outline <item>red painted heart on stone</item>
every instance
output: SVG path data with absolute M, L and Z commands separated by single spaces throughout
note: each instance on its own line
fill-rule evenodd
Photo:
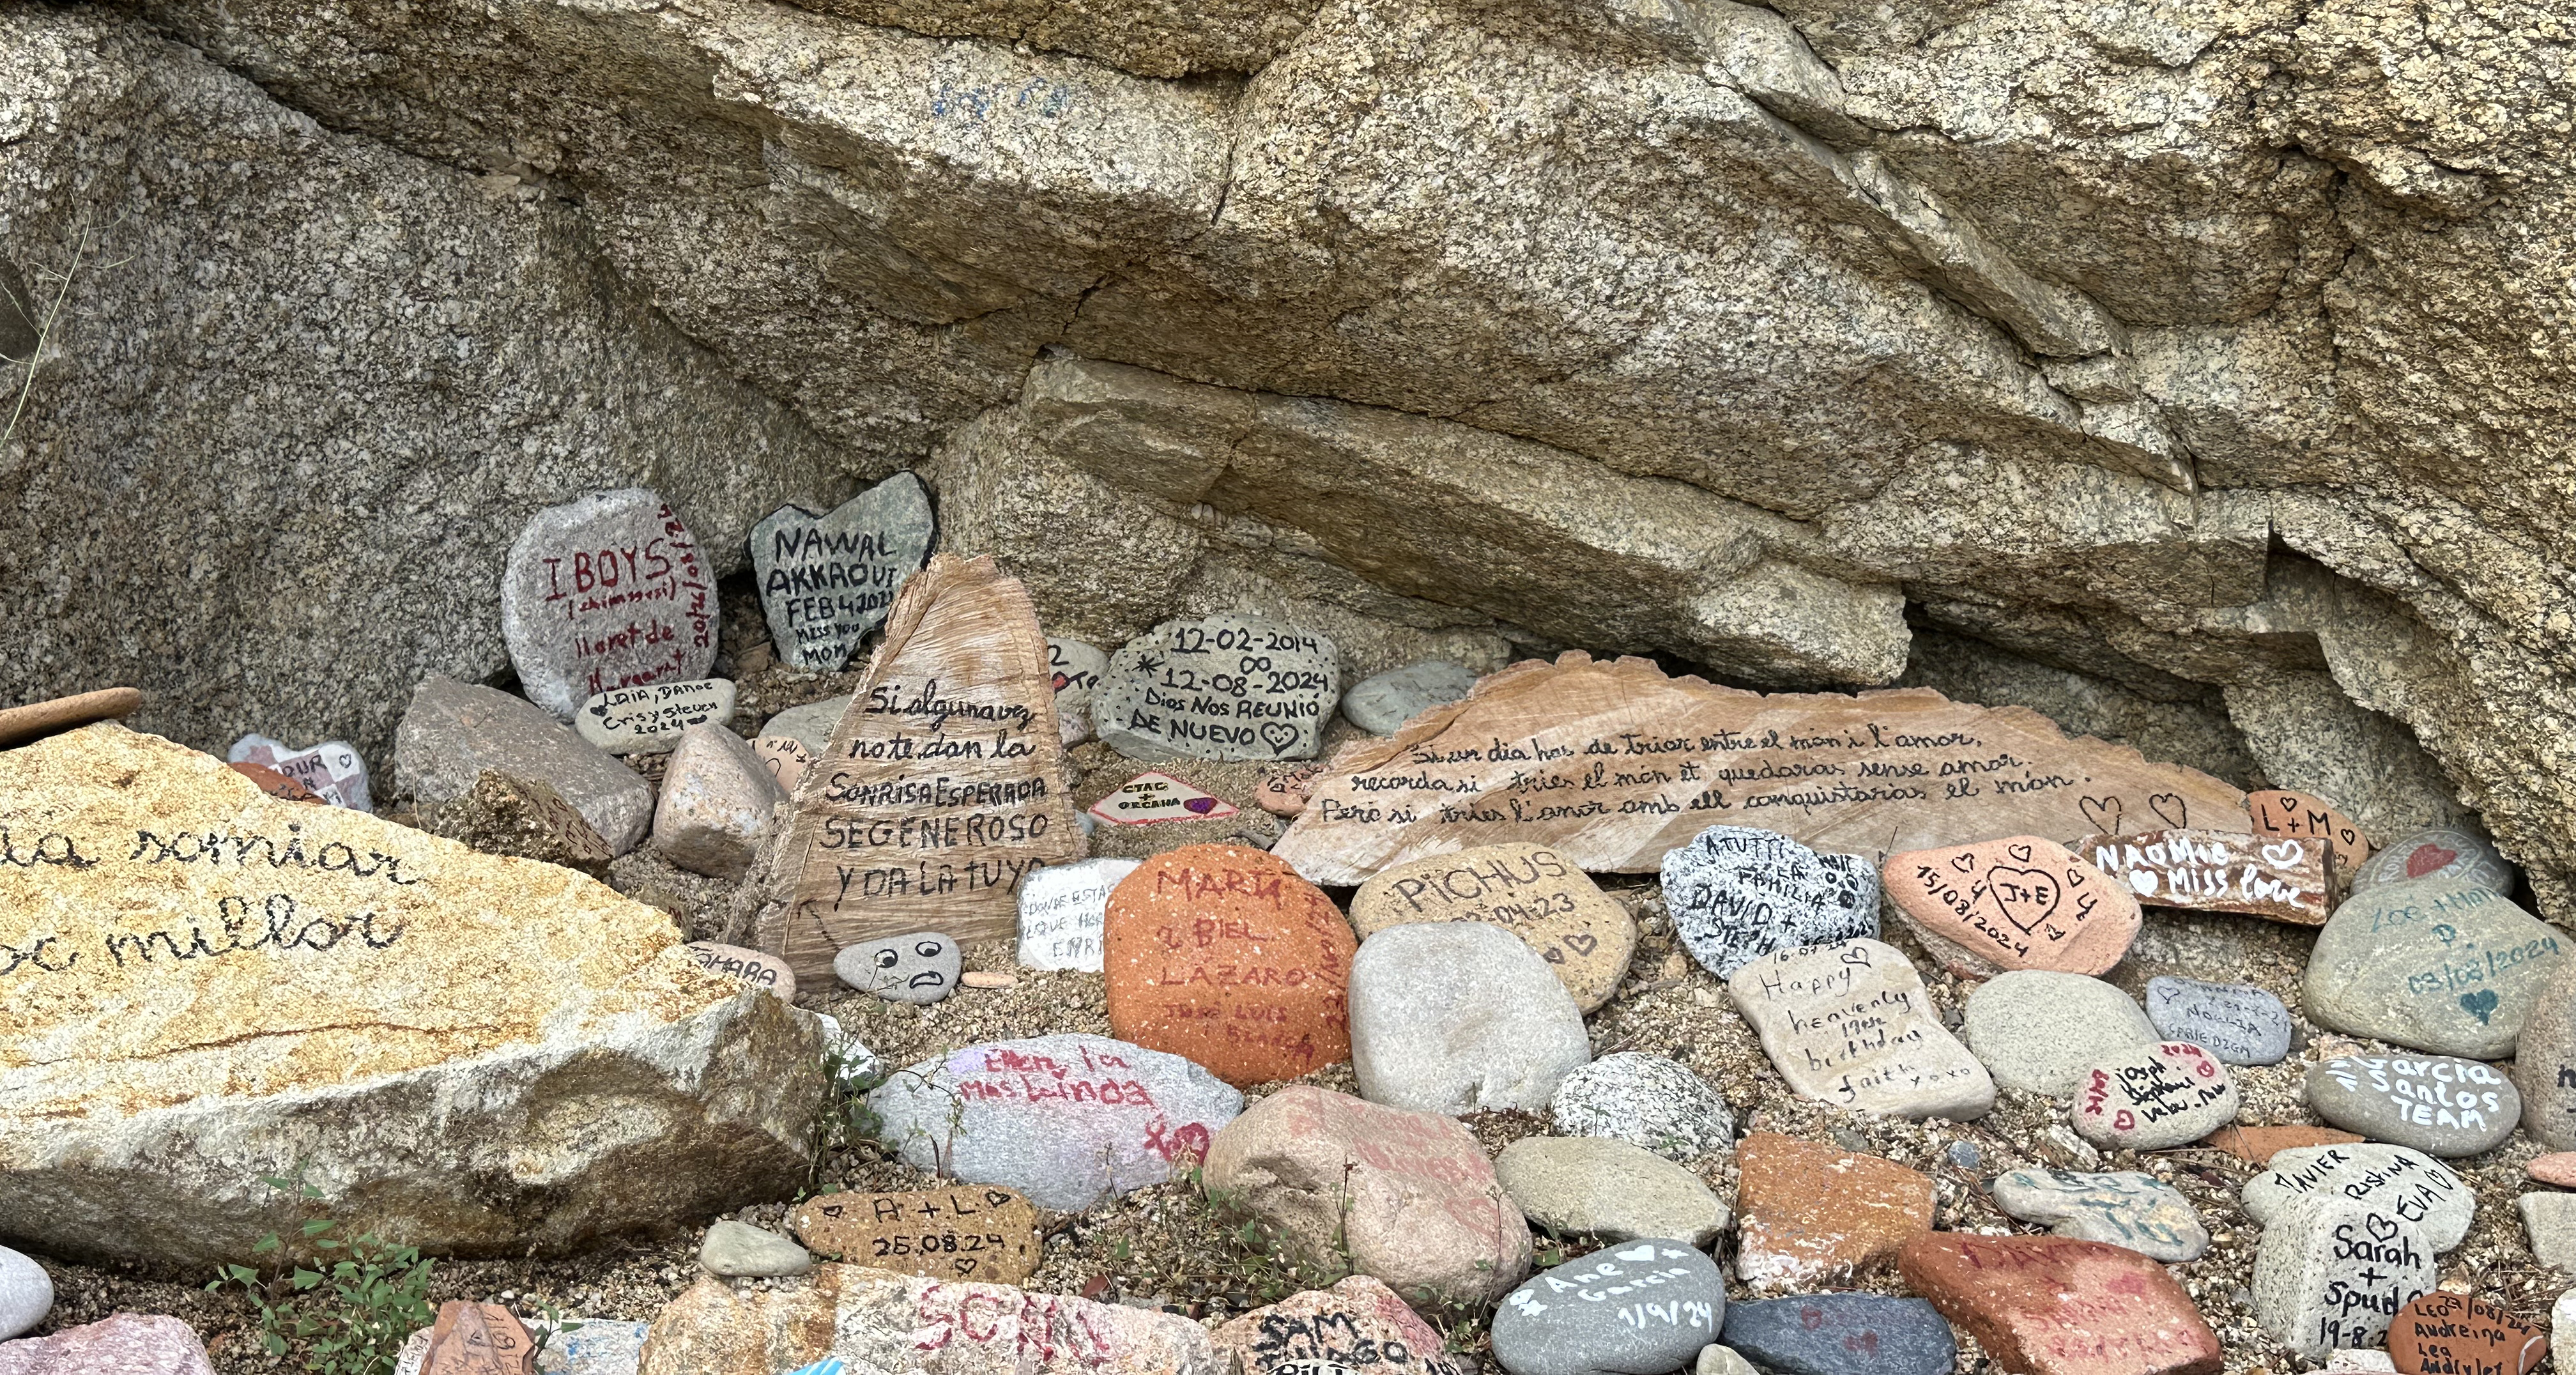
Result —
M 2421 845 L 2409 855 L 2406 865 L 2406 871 L 2410 879 L 2423 877 L 2446 867 L 2458 858 L 2458 851 L 2432 844 Z

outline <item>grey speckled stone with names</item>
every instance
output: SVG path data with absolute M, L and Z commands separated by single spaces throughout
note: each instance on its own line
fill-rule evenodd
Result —
M 2414 1149 L 2375 1143 L 2348 1143 L 2328 1146 L 2289 1148 L 2273 1155 L 2267 1171 L 2248 1179 L 2240 1189 L 2240 1205 L 2259 1224 L 2267 1224 L 2293 1200 L 2311 1196 L 2343 1197 L 2383 1207 L 2420 1229 L 2435 1252 L 2446 1252 L 2461 1244 L 2477 1209 L 2475 1194 L 2449 1167 Z
M 1660 869 L 1664 896 L 1677 935 L 1699 964 L 1723 978 L 1772 951 L 1877 936 L 1880 878 L 1875 864 L 1854 854 L 1820 854 L 1777 832 L 1722 825 L 1709 828 L 1665 856 Z
M 795 505 L 780 508 L 754 526 L 748 543 L 776 658 L 789 667 L 810 672 L 835 672 L 844 667 L 866 634 L 885 621 L 903 581 L 925 565 L 935 541 L 935 519 L 928 495 L 915 474 L 900 472 L 823 515 Z

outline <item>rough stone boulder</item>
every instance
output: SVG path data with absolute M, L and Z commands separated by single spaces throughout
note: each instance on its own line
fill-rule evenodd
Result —
M 823 1096 L 820 1025 L 774 998 L 697 967 L 668 917 L 566 868 L 485 854 L 357 812 L 278 802 L 219 761 L 156 737 L 102 724 L 0 755 L 0 1101 L 0 1237 L 71 1257 L 131 1257 L 201 1268 L 320 1214 L 440 1253 L 563 1251 L 601 1234 L 670 1225 L 788 1191 L 804 1174 L 811 1112 Z M 300 1172 L 323 1196 L 311 1205 L 260 1180 Z

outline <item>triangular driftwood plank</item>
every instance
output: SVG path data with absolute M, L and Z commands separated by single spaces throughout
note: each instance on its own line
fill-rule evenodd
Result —
M 876 650 L 826 751 L 801 778 L 778 883 L 785 901 L 773 905 L 756 938 L 763 949 L 781 955 L 801 978 L 827 975 L 838 949 L 866 939 L 925 930 L 943 932 L 962 941 L 1012 935 L 1016 931 L 1018 890 L 1029 869 L 1076 858 L 1081 844 L 1064 772 L 1047 645 L 1023 585 L 1001 573 L 989 556 L 966 560 L 942 554 L 903 584 Z
M 1589 872 L 1646 872 L 1709 825 L 1728 824 L 1778 831 L 1820 851 L 1877 855 L 2027 833 L 2059 840 L 2172 826 L 2249 830 L 2244 793 L 2197 770 L 2146 761 L 2135 749 L 2065 733 L 2030 709 L 1955 703 L 1927 688 L 1844 694 L 1760 694 L 1667 675 L 1644 658 L 1597 662 L 1579 651 L 1511 666 L 1483 679 L 1467 699 L 1417 715 L 1393 738 L 1347 744 L 1315 778 L 1309 805 L 1273 851 L 1317 884 L 1356 884 L 1388 866 L 1478 845 L 1516 841 L 1548 845 Z

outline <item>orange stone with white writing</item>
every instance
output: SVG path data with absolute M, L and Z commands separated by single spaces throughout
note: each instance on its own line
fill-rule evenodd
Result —
M 2313 794 L 2275 789 L 2248 793 L 2248 807 L 2254 834 L 2269 838 L 2319 839 L 2327 842 L 2332 873 L 2349 877 L 2372 854 L 2372 847 L 2352 819 Z
M 441 1305 L 435 1321 L 428 1352 L 421 1368 L 423 1375 L 535 1375 L 535 1344 L 516 1317 L 500 1306 L 451 1300 Z
M 1897 1261 L 1906 1284 L 1971 1336 L 2000 1370 L 2031 1375 L 2216 1375 L 2223 1367 L 2221 1345 L 2181 1285 L 2155 1260 L 2117 1245 L 2059 1237 L 2004 1237 L 1929 1231 L 1907 1242 Z
M 2540 1368 L 2547 1358 L 2551 1343 L 2540 1331 L 2497 1304 L 2463 1295 L 2438 1291 L 2420 1296 L 2399 1311 L 2386 1334 L 2386 1350 L 2400 1375 L 2523 1375 Z
M 2134 895 L 2066 847 L 2041 837 L 2025 835 L 1961 846 L 1896 853 L 1886 860 L 1881 873 L 1884 889 L 1909 920 L 2003 970 L 2034 969 L 2090 975 L 2104 974 L 2124 956 L 2141 925 L 2141 909 Z
M 1116 886 L 1107 903 L 1103 944 L 1109 1020 L 1119 1039 L 1190 1059 L 1238 1087 L 1298 1077 L 1350 1057 L 1347 987 L 1357 937 L 1329 897 L 1265 851 L 1241 846 L 1198 844 L 1149 859 Z
M 1035 1208 L 1019 1192 L 996 1185 L 960 1183 L 944 1188 L 904 1192 L 844 1192 L 821 1195 L 795 1207 L 787 1221 L 791 1230 L 812 1251 L 869 1267 L 948 1280 L 1019 1284 L 1034 1272 L 1042 1256 Z
M 1739 1143 L 1737 1274 L 1757 1292 L 1808 1291 L 1883 1267 L 1908 1239 L 1931 1230 L 1935 1218 L 1933 1180 L 1921 1172 L 1881 1158 L 1768 1132 L 1755 1132 Z

